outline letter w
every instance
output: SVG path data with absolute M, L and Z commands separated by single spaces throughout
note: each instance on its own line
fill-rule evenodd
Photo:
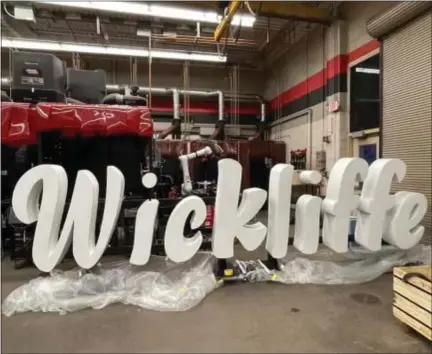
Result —
M 84 170 L 78 172 L 70 205 L 63 228 L 59 238 L 59 231 L 65 204 L 68 182 L 67 174 L 61 166 L 55 165 L 39 165 L 26 172 L 17 183 L 12 198 L 12 204 L 15 214 L 20 221 L 27 224 L 37 221 L 32 250 L 33 262 L 41 271 L 50 272 L 61 262 L 69 248 L 73 238 L 73 252 L 75 260 L 80 267 L 88 269 L 96 265 L 109 243 L 119 216 L 125 186 L 124 177 L 120 170 L 113 166 L 107 167 L 107 189 L 103 217 L 100 232 L 97 243 L 95 241 L 95 228 L 98 204 L 99 186 L 95 177 L 90 171 Z M 39 207 L 41 193 L 42 197 Z

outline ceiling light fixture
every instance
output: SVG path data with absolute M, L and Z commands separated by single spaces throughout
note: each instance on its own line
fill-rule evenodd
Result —
M 34 1 L 45 4 L 64 7 L 75 8 L 98 11 L 111 12 L 130 15 L 145 16 L 174 19 L 187 21 L 200 22 L 219 24 L 222 18 L 216 11 L 207 11 L 177 7 L 145 3 L 131 2 L 122 2 L 124 1 L 114 2 L 84 1 Z M 234 25 L 245 27 L 253 27 L 255 20 L 255 16 L 248 14 L 236 14 L 230 22 Z
M 130 47 L 125 47 L 109 46 L 86 44 L 66 43 L 33 40 L 29 39 L 21 39 L 1 38 L 1 48 L 11 48 L 42 51 L 63 52 L 69 52 L 120 56 L 143 57 L 150 57 L 160 59 L 185 60 L 208 62 L 226 62 L 227 57 L 211 53 L 193 52 L 169 51 L 155 50 L 149 51 L 145 49 L 141 49 Z

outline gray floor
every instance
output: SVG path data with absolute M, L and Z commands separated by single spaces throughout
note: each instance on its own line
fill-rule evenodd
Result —
M 198 307 L 184 313 L 163 313 L 144 310 L 133 306 L 113 305 L 101 310 L 85 310 L 63 316 L 46 313 L 29 313 L 16 315 L 9 318 L 2 316 L 2 352 L 48 352 L 110 353 L 149 352 L 345 352 L 431 353 L 431 344 L 398 322 L 392 315 L 392 275 L 385 275 L 375 281 L 361 285 L 325 286 L 303 285 L 259 284 L 232 285 L 223 287 L 208 296 Z M 37 275 L 35 269 L 13 270 L 10 262 L 2 262 L 2 299 L 16 287 Z

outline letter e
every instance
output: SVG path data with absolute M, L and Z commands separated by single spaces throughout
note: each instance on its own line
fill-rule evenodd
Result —
M 406 170 L 405 164 L 400 159 L 378 159 L 372 163 L 369 168 L 367 176 L 362 189 L 362 193 L 359 199 L 359 203 L 356 223 L 355 238 L 356 242 L 371 251 L 378 251 L 381 247 L 383 234 L 383 230 L 387 212 L 393 207 L 395 200 L 394 195 L 390 195 L 391 182 L 395 178 L 399 183 L 404 178 Z
M 419 225 L 426 213 L 427 209 L 427 201 L 426 196 L 420 193 L 408 192 L 403 191 L 395 194 L 395 205 L 388 214 L 390 222 L 386 229 L 385 229 L 383 237 L 385 241 L 401 249 L 408 249 L 416 245 L 422 238 L 425 230 L 424 226 Z

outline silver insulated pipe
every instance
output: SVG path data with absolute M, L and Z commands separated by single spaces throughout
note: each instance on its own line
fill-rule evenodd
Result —
M 173 99 L 173 119 L 180 119 L 180 103 L 179 90 L 175 88 L 172 89 Z
M 266 116 L 266 106 L 264 102 L 262 102 L 261 105 L 261 122 L 264 123 L 266 119 L 265 120 Z
M 219 121 L 223 121 L 224 119 L 224 96 L 222 91 L 217 91 L 218 93 L 218 119 Z

